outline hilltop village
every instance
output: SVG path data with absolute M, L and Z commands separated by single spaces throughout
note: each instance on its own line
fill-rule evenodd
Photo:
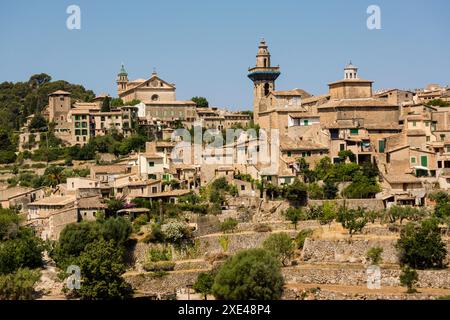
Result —
M 125 261 L 119 274 L 135 295 L 156 298 L 221 298 L 220 290 L 198 284 L 239 250 L 263 247 L 281 259 L 283 299 L 426 299 L 450 295 L 450 274 L 447 269 L 449 208 L 450 168 L 450 88 L 432 84 L 421 89 L 407 90 L 396 88 L 374 91 L 372 81 L 361 78 L 359 70 L 351 61 L 329 85 L 329 91 L 315 96 L 302 89 L 280 90 L 275 86 L 282 69 L 273 65 L 267 43 L 260 40 L 255 66 L 248 70 L 249 85 L 253 88 L 253 110 L 238 112 L 210 106 L 204 97 L 196 97 L 191 100 L 177 100 L 175 84 L 162 80 L 155 71 L 147 78 L 130 80 L 123 64 L 117 76 L 117 97 L 101 94 L 85 101 L 64 88 L 49 92 L 47 106 L 28 116 L 17 132 L 17 148 L 0 170 L 0 205 L 5 216 L 13 212 L 21 218 L 15 224 L 34 231 L 37 237 L 51 246 L 45 252 L 41 273 L 35 287 L 41 298 L 67 298 L 67 285 L 56 276 L 58 270 L 80 263 L 83 278 L 83 260 L 88 258 L 88 244 L 100 236 L 124 250 Z M 399 244 L 409 223 L 439 233 L 440 261 L 413 265 Z M 235 131 L 235 140 L 208 148 L 213 140 L 201 138 L 201 153 L 195 155 L 193 137 L 197 131 L 225 138 L 227 129 Z M 403 287 L 404 264 L 415 270 L 420 293 L 406 294 Z M 367 265 L 381 266 L 381 290 L 367 290 Z M 250 131 L 278 138 L 268 141 L 265 154 Z M 114 256 L 115 248 L 101 242 L 105 257 Z M 80 294 L 85 298 L 102 298 L 86 290 Z M 253 156 L 259 152 L 266 161 L 254 161 Z M 179 134 L 180 130 L 189 135 L 188 139 Z

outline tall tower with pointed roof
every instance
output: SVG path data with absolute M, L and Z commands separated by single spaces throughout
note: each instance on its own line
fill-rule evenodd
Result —
M 262 39 L 259 44 L 258 51 L 256 57 L 256 66 L 248 70 L 248 77 L 253 81 L 254 87 L 253 93 L 254 97 L 253 107 L 254 117 L 254 121 L 256 125 L 259 120 L 260 104 L 262 99 L 268 96 L 271 92 L 275 90 L 275 80 L 279 77 L 280 73 L 279 67 L 271 67 L 271 56 L 266 43 L 264 39 Z
M 125 69 L 123 63 L 117 77 L 117 87 L 118 93 L 120 93 L 126 90 L 128 82 L 128 75 Z

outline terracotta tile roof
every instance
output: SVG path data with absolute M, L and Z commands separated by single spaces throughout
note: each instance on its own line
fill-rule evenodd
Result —
M 70 95 L 70 92 L 65 91 L 61 90 L 57 90 L 57 91 L 50 93 L 49 96 L 54 95 Z
M 420 181 L 418 178 L 412 175 L 408 174 L 395 174 L 397 175 L 391 174 L 389 174 L 384 176 L 384 178 L 390 183 L 419 183 Z
M 331 100 L 328 102 L 317 107 L 319 109 L 331 108 L 348 107 L 394 107 L 398 108 L 398 106 L 397 105 L 388 103 L 384 101 L 372 98 L 365 98 L 363 99 L 349 99 Z
M 291 90 L 279 91 L 274 91 L 271 93 L 275 96 L 299 96 L 307 98 L 312 96 L 307 92 L 305 90 L 296 88 L 296 89 Z
M 93 166 L 91 167 L 91 171 L 95 173 L 123 173 L 127 171 L 127 166 L 125 165 L 104 165 L 102 166 Z
M 30 203 L 29 205 L 32 206 L 64 206 L 75 202 L 76 198 L 75 196 L 71 195 L 69 196 L 53 196 L 44 198 L 35 202 Z
M 105 208 L 108 206 L 107 205 L 101 202 L 101 198 L 97 196 L 93 197 L 91 197 L 81 198 L 77 200 L 77 208 L 84 209 L 88 209 Z

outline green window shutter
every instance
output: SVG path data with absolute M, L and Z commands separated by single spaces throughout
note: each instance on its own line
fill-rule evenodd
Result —
M 287 152 L 287 156 L 290 157 L 292 156 L 292 154 L 289 150 L 289 152 Z
M 416 163 L 416 158 L 415 157 L 411 157 L 411 163 L 414 164 Z
M 426 156 L 421 156 L 421 164 L 423 167 L 427 167 L 428 163 L 428 157 Z
M 384 153 L 385 151 L 385 140 L 379 140 L 379 151 L 380 153 Z
M 447 146 L 447 152 L 450 153 L 450 146 Z
M 309 125 L 309 120 L 304 120 L 304 125 L 307 126 Z
M 350 134 L 353 135 L 358 135 L 359 133 L 359 129 L 350 129 Z

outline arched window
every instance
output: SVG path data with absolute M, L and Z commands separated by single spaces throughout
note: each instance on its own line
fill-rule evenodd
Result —
M 264 95 L 267 96 L 269 95 L 270 91 L 270 84 L 268 83 L 267 82 L 264 86 Z
M 267 58 L 264 58 L 264 67 L 267 67 Z
M 159 96 L 155 94 L 153 96 L 152 94 L 151 100 L 154 101 L 158 101 L 159 100 Z

